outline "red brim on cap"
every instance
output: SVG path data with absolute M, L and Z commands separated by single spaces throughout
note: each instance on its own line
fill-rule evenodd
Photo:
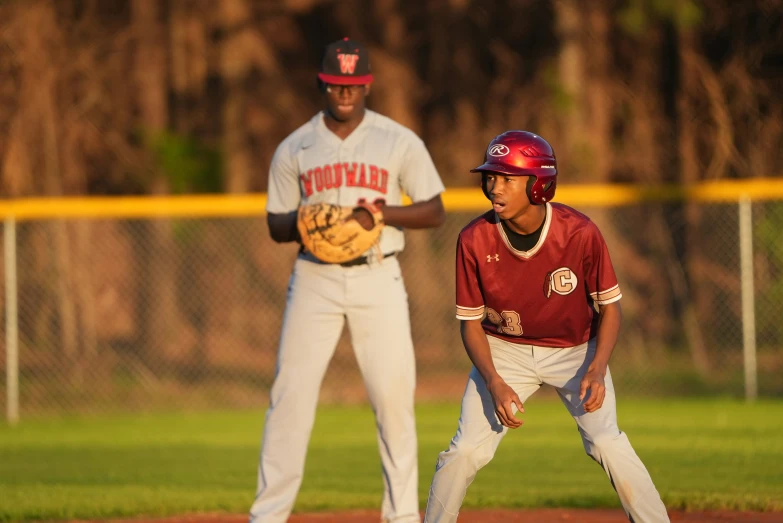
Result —
M 322 73 L 318 73 L 318 77 L 322 82 L 333 85 L 365 85 L 373 83 L 373 78 L 372 74 L 361 76 L 346 76 L 330 75 Z

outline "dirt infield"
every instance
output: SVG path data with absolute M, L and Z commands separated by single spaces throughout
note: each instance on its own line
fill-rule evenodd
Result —
M 627 523 L 628 519 L 621 510 L 563 509 L 538 509 L 536 510 L 465 510 L 461 512 L 459 523 Z M 706 512 L 685 512 L 669 511 L 672 523 L 686 522 L 691 523 L 723 523 L 727 522 L 758 523 L 783 523 L 783 513 L 733 512 L 710 511 Z M 301 514 L 293 515 L 287 523 L 380 523 L 380 514 L 376 511 L 354 511 L 350 512 Z M 247 517 L 243 515 L 201 515 L 154 519 L 113 520 L 113 523 L 247 523 Z M 97 522 L 73 521 L 72 523 L 99 523 Z

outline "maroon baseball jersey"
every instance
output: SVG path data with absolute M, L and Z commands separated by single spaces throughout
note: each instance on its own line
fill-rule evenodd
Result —
M 463 320 L 481 319 L 485 333 L 516 343 L 552 347 L 569 347 L 582 344 L 595 336 L 597 325 L 597 312 L 594 304 L 605 305 L 619 300 L 622 296 L 604 239 L 597 227 L 587 216 L 565 205 L 548 202 L 546 219 L 538 242 L 530 251 L 519 251 L 513 248 L 494 211 L 490 211 L 474 220 L 461 231 L 458 241 L 456 259 L 456 292 L 457 318 Z

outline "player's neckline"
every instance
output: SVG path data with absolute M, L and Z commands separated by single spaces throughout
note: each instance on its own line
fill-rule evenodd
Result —
M 350 133 L 343 138 L 334 131 L 329 128 L 326 123 L 326 110 L 319 112 L 319 123 L 318 127 L 322 130 L 324 135 L 328 136 L 330 140 L 343 144 L 349 141 L 358 134 L 358 131 L 367 125 L 371 117 L 371 112 L 369 109 L 365 109 L 364 114 L 361 121 L 352 129 Z

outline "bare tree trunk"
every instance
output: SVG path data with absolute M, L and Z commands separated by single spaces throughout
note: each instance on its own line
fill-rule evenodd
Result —
M 42 153 L 44 190 L 47 195 L 58 196 L 63 195 L 59 133 L 60 114 L 55 99 L 56 85 L 59 69 L 50 65 L 60 63 L 54 53 L 63 47 L 51 5 L 39 3 L 24 12 L 26 24 L 39 29 L 27 35 L 24 44 L 27 53 L 22 83 L 22 89 L 29 94 L 28 103 L 23 105 L 26 116 L 31 122 L 36 122 L 40 131 L 40 143 L 27 147 L 41 147 Z M 53 223 L 53 255 L 58 276 L 56 289 L 62 350 L 67 366 L 76 361 L 78 349 L 78 321 L 74 287 L 73 255 L 68 235 L 68 224 L 58 220 Z
M 698 181 L 700 169 L 697 148 L 697 139 L 698 131 L 695 125 L 695 115 L 691 103 L 691 96 L 698 96 L 696 69 L 694 65 L 695 53 L 692 35 L 685 31 L 680 32 L 679 47 L 682 84 L 677 103 L 678 109 L 678 134 L 680 147 L 679 152 L 681 163 L 680 171 L 681 183 L 688 185 Z M 675 287 L 682 286 L 683 325 L 694 366 L 701 375 L 706 376 L 709 372 L 711 366 L 692 293 L 692 281 L 685 272 L 682 278 L 678 278 L 673 281 Z M 694 265 L 694 261 L 698 255 L 697 251 L 700 239 L 698 232 L 701 215 L 699 207 L 693 203 L 685 203 L 684 215 L 686 221 L 685 244 L 686 248 L 684 270 L 689 271 Z
M 143 225 L 133 239 L 137 258 L 138 276 L 137 331 L 138 335 L 137 346 L 142 348 L 146 360 L 153 360 L 169 352 L 178 324 L 175 278 L 174 242 L 169 220 L 161 219 Z M 132 6 L 133 27 L 137 45 L 134 73 L 134 79 L 138 87 L 141 121 L 145 134 L 154 139 L 166 130 L 168 119 L 168 93 L 166 48 L 165 15 L 158 0 L 134 0 Z M 152 194 L 168 194 L 168 185 L 163 175 L 156 168 L 150 188 Z
M 223 120 L 223 138 L 226 172 L 226 188 L 228 193 L 245 193 L 250 190 L 253 156 L 249 148 L 249 141 L 246 133 L 247 93 L 244 82 L 253 64 L 251 60 L 251 50 L 246 47 L 254 45 L 253 30 L 250 25 L 250 11 L 244 0 L 224 0 L 219 5 L 221 25 L 228 35 L 221 47 L 221 69 L 226 86 L 226 93 L 222 116 Z
M 375 106 L 381 112 L 420 135 L 422 130 L 422 122 L 417 108 L 419 100 L 416 98 L 421 95 L 420 82 L 412 65 L 412 59 L 405 45 L 409 38 L 405 17 L 396 0 L 382 0 L 374 3 L 375 17 L 381 25 L 380 32 L 382 45 L 370 50 L 373 69 L 380 81 L 372 94 Z
M 0 96 L 0 121 L 7 125 L 5 137 L 0 131 L 0 194 L 10 197 L 19 197 L 33 192 L 30 175 L 32 162 L 23 138 L 29 133 L 29 126 L 24 115 L 24 91 L 20 89 L 23 63 L 16 49 L 17 44 L 9 27 L 14 24 L 19 13 L 8 6 L 0 6 L 0 83 L 0 92 L 6 96 Z
M 99 98 L 101 94 L 100 80 L 79 82 L 72 79 L 81 74 L 88 76 L 98 67 L 94 59 L 94 44 L 90 42 L 77 42 L 77 47 L 72 51 L 76 56 L 76 60 L 63 68 L 64 84 L 66 92 L 74 92 L 83 87 L 86 91 L 79 103 L 63 106 L 60 118 L 63 137 L 60 144 L 61 181 L 57 190 L 64 195 L 83 194 L 88 193 L 88 168 L 85 161 L 85 150 L 88 146 L 86 138 L 90 128 L 81 108 L 90 104 L 90 100 Z M 72 283 L 71 291 L 74 295 L 78 317 L 80 358 L 78 365 L 80 375 L 89 368 L 98 354 L 95 303 L 96 297 L 94 292 L 91 237 L 94 223 L 90 220 L 71 220 L 68 224 L 68 234 L 73 263 L 70 279 Z
M 165 130 L 167 126 L 168 107 L 167 100 L 168 85 L 166 79 L 167 64 L 163 14 L 158 0 L 133 0 L 132 9 L 133 25 L 136 44 L 136 55 L 134 71 L 134 78 L 139 98 L 138 102 L 141 110 L 143 124 L 150 132 L 159 132 Z
M 95 268 L 92 262 L 92 247 L 91 243 L 93 226 L 91 222 L 83 219 L 73 224 L 76 250 L 80 253 L 76 269 L 76 294 L 79 304 L 82 332 L 80 339 L 85 364 L 98 355 L 96 315 L 95 304 L 96 296 L 93 283 L 92 272 Z
M 661 54 L 661 31 L 652 27 L 639 42 L 635 42 L 633 68 L 629 92 L 629 98 L 633 113 L 630 136 L 625 145 L 627 151 L 624 166 L 637 172 L 640 182 L 659 182 L 664 180 L 664 168 L 672 168 L 672 165 L 663 165 L 668 156 L 662 154 L 661 142 L 664 138 L 662 131 L 667 125 L 666 116 L 658 87 L 661 81 L 656 57 Z
M 584 66 L 586 59 L 583 43 L 584 21 L 585 15 L 578 0 L 555 0 L 554 4 L 556 16 L 556 30 L 560 43 L 558 66 L 560 85 L 566 102 L 565 113 L 559 132 L 559 136 L 553 136 L 553 140 L 561 144 L 557 152 L 560 169 L 575 176 L 582 167 L 578 161 L 578 150 L 582 147 L 586 132 L 584 109 L 586 96 L 585 87 L 587 80 Z
M 614 110 L 613 93 L 616 89 L 612 82 L 612 69 L 609 37 L 610 19 L 606 2 L 591 2 L 588 11 L 588 35 L 586 47 L 590 65 L 589 81 L 586 82 L 586 103 L 589 122 L 589 131 L 586 137 L 591 149 L 587 152 L 587 162 L 580 162 L 580 171 L 588 165 L 590 170 L 588 179 L 600 183 L 609 183 L 614 154 L 611 143 L 611 127 Z
M 629 123 L 631 131 L 627 136 L 621 168 L 635 171 L 642 182 L 663 182 L 665 169 L 673 169 L 669 155 L 664 154 L 666 138 L 662 132 L 667 126 L 666 117 L 659 89 L 660 81 L 657 57 L 661 52 L 661 31 L 654 27 L 647 30 L 644 38 L 635 43 L 633 66 L 627 97 L 633 112 L 633 118 Z M 640 298 L 646 302 L 643 313 L 648 319 L 640 324 L 654 326 L 650 331 L 641 335 L 638 341 L 646 346 L 646 352 L 658 351 L 667 345 L 673 332 L 678 329 L 676 316 L 670 313 L 673 303 L 682 297 L 672 295 L 681 292 L 683 284 L 677 277 L 682 275 L 677 254 L 671 239 L 672 232 L 664 214 L 657 205 L 650 219 L 639 224 L 645 229 L 641 236 L 650 240 L 660 251 L 658 256 L 650 256 L 647 260 L 647 276 L 653 283 L 656 290 Z M 659 285 L 668 280 L 672 285 Z M 648 359 L 656 354 L 647 354 Z

